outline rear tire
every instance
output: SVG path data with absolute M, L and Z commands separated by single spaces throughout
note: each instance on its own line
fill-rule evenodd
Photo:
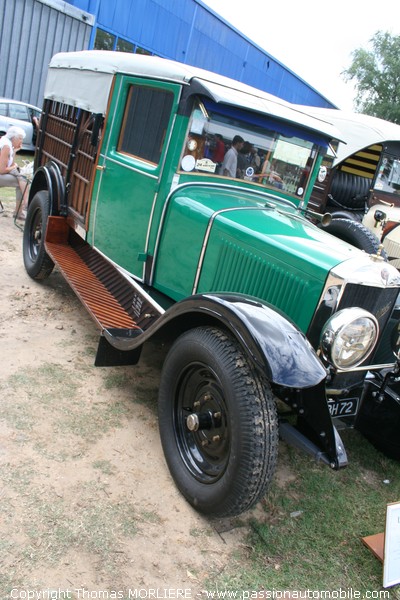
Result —
M 269 384 L 257 373 L 235 340 L 220 330 L 207 327 L 201 327 L 187 332 L 177 339 L 168 354 L 163 367 L 159 395 L 159 423 L 161 440 L 167 464 L 178 488 L 183 495 L 196 510 L 215 517 L 224 517 L 237 515 L 253 506 L 265 493 L 275 471 L 278 446 L 278 426 L 275 402 Z
M 23 257 L 25 268 L 29 276 L 36 280 L 44 280 L 50 275 L 54 267 L 54 263 L 46 252 L 44 243 L 47 223 L 50 212 L 50 201 L 48 191 L 43 190 L 36 193 L 28 207 L 23 236 Z

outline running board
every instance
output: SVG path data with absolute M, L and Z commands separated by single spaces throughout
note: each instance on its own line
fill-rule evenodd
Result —
M 46 231 L 45 248 L 47 253 L 58 267 L 64 277 L 78 297 L 103 334 L 100 340 L 96 361 L 96 366 L 110 366 L 124 364 L 136 364 L 140 355 L 140 342 L 138 338 L 137 349 L 124 351 L 122 340 L 126 338 L 140 337 L 163 313 L 157 306 L 152 304 L 148 296 L 141 289 L 140 285 L 126 277 L 71 229 L 64 217 L 49 217 Z M 107 332 L 106 339 L 103 335 Z

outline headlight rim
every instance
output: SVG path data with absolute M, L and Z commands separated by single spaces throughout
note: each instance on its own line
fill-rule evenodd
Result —
M 321 334 L 319 348 L 324 359 L 336 369 L 342 371 L 349 371 L 361 365 L 372 353 L 376 347 L 380 332 L 379 323 L 375 316 L 368 311 L 359 307 L 349 307 L 340 310 L 333 314 L 327 321 L 323 327 Z M 333 351 L 341 333 L 342 335 L 346 328 L 360 319 L 367 319 L 372 323 L 374 330 L 373 341 L 369 345 L 366 351 L 355 361 L 348 365 L 339 364 L 333 357 Z

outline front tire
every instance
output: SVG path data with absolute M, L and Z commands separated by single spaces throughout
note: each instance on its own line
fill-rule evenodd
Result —
M 202 327 L 188 331 L 175 341 L 165 361 L 162 373 L 159 396 L 159 423 L 161 440 L 167 464 L 178 488 L 183 495 L 198 511 L 214 517 L 234 516 L 250 508 L 264 495 L 275 471 L 278 446 L 278 427 L 276 407 L 271 390 L 266 380 L 257 373 L 237 342 L 227 334 L 217 329 Z
M 28 208 L 24 229 L 23 238 L 23 257 L 25 268 L 29 276 L 36 280 L 42 280 L 47 278 L 51 273 L 54 267 L 54 263 L 46 252 L 44 244 L 47 223 L 50 212 L 50 201 L 48 191 L 42 190 L 35 194 Z

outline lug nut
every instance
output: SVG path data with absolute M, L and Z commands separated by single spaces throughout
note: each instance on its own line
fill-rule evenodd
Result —
M 199 419 L 197 414 L 193 413 L 188 416 L 186 420 L 186 425 L 190 432 L 191 431 L 197 431 L 199 427 Z

